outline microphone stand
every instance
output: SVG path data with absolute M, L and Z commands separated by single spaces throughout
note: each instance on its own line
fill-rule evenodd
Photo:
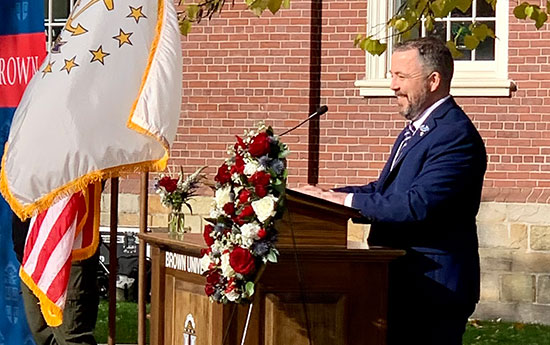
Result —
M 305 123 L 309 121 L 313 118 L 322 115 L 328 111 L 328 107 L 325 105 L 323 105 L 316 111 L 310 115 L 304 120 L 297 125 L 287 130 L 278 136 L 281 137 L 290 132 L 301 126 Z

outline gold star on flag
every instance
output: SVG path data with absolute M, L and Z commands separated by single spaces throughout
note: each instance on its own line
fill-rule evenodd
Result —
M 66 70 L 68 74 L 71 72 L 72 68 L 80 66 L 75 62 L 76 56 L 74 56 L 71 60 L 64 59 L 65 62 L 63 68 L 60 70 Z
M 104 64 L 104 58 L 109 55 L 110 55 L 110 53 L 104 52 L 102 49 L 102 45 L 100 45 L 98 49 L 94 51 L 95 50 L 89 50 L 90 52 L 93 56 L 91 61 L 89 62 L 91 63 L 95 61 L 99 61 L 102 64 Z
M 52 73 L 52 67 L 55 62 L 56 61 L 49 61 L 48 63 L 41 72 L 43 73 L 42 79 L 43 78 L 44 78 L 47 73 Z
M 139 19 L 142 18 L 147 18 L 142 12 L 142 7 L 144 6 L 141 6 L 137 8 L 135 8 L 131 6 L 129 6 L 131 13 L 126 17 L 129 18 L 134 18 L 137 24 L 138 22 L 139 24 Z
M 132 32 L 126 33 L 121 29 L 118 30 L 120 30 L 119 35 L 113 37 L 113 39 L 117 40 L 119 43 L 119 49 L 123 44 L 127 43 L 126 44 L 132 45 L 131 40 L 130 42 L 130 37 L 133 33 Z

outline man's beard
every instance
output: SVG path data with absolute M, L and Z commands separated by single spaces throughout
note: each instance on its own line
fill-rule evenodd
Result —
M 416 100 L 412 100 L 407 107 L 399 112 L 400 114 L 408 120 L 413 121 L 417 119 L 420 115 L 424 108 L 425 103 L 428 97 L 428 92 L 421 92 Z

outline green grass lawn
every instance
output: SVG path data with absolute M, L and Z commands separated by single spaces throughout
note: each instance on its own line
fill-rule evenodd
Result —
M 463 345 L 550 345 L 550 326 L 543 325 L 488 321 L 472 321 L 468 324 L 464 339 Z M 133 302 L 117 302 L 116 344 L 137 344 L 137 304 Z M 108 305 L 107 301 L 101 301 L 95 333 L 98 343 L 107 343 L 108 325 Z
M 488 345 L 492 344 L 507 345 L 550 345 L 550 326 L 533 324 L 514 323 L 489 321 L 473 321 L 468 324 L 463 343 L 465 345 Z
M 133 302 L 117 302 L 116 327 L 116 337 L 115 342 L 118 344 L 137 344 L 137 303 Z M 94 332 L 97 342 L 105 344 L 107 343 L 108 329 L 108 300 L 102 300 L 99 305 L 98 316 L 95 332 Z M 147 334 L 149 334 L 149 327 L 147 321 Z M 146 309 L 149 311 L 149 304 Z

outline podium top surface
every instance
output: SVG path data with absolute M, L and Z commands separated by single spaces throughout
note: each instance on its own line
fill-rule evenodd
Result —
M 303 246 L 296 248 L 286 245 L 277 247 L 282 257 L 294 255 L 296 249 L 302 259 L 324 260 L 328 259 L 335 260 L 345 260 L 390 261 L 405 254 L 404 250 L 379 247 L 361 248 L 355 244 L 349 243 L 347 248 L 336 247 L 332 248 L 326 247 L 320 248 L 316 246 Z M 150 232 L 145 234 L 141 233 L 138 236 L 149 244 L 164 250 L 197 257 L 201 257 L 201 250 L 207 247 L 203 239 L 202 234 L 192 233 L 185 234 L 181 240 L 173 237 L 168 233 L 158 233 Z

